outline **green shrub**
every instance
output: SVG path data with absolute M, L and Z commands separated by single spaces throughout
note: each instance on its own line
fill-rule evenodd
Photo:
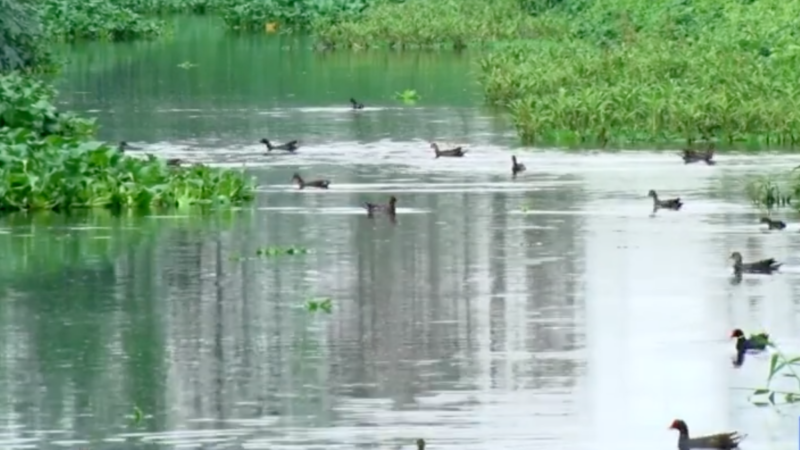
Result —
M 150 38 L 159 36 L 164 33 L 164 23 L 158 20 L 145 17 L 126 8 L 121 7 L 106 0 L 43 0 L 43 21 L 47 35 L 60 41 L 95 40 L 124 41 L 141 38 Z
M 265 29 L 266 23 L 273 23 L 277 25 L 277 29 L 284 32 L 298 31 L 308 28 L 314 21 L 322 19 L 334 21 L 339 20 L 344 17 L 360 14 L 369 4 L 373 0 L 264 0 L 260 1 L 250 0 L 227 0 L 221 8 L 223 19 L 228 29 L 239 30 L 260 31 Z
M 188 167 L 168 167 L 165 162 L 153 156 L 143 159 L 123 155 L 117 148 L 90 139 L 94 131 L 94 122 L 57 112 L 50 102 L 55 91 L 41 82 L 14 74 L 0 77 L 0 116 L 4 125 L 0 130 L 0 211 L 29 210 L 62 210 L 93 207 L 146 209 L 152 207 L 170 207 L 196 204 L 213 205 L 239 204 L 251 200 L 254 194 L 253 181 L 236 171 L 217 169 L 199 165 Z
M 669 142 L 706 136 L 728 143 L 741 141 L 789 145 L 800 139 L 800 112 L 795 72 L 800 60 L 800 48 L 795 43 L 800 23 L 800 5 L 770 0 L 753 3 L 742 2 L 618 0 L 614 2 L 596 2 L 583 10 L 571 14 L 556 8 L 536 18 L 541 23 L 571 23 L 546 41 L 507 46 L 484 57 L 480 62 L 480 75 L 488 102 L 508 106 L 519 134 L 524 142 L 604 143 Z
M 394 48 L 450 46 L 454 48 L 463 48 L 472 43 L 496 40 L 513 40 L 535 37 L 541 34 L 528 15 L 524 14 L 516 0 L 442 0 L 438 1 L 420 0 L 408 0 L 402 3 L 385 2 L 376 4 L 364 11 L 363 15 L 350 17 L 345 20 L 333 20 L 322 17 L 313 24 L 312 30 L 319 46 L 327 48 L 351 48 L 386 47 Z

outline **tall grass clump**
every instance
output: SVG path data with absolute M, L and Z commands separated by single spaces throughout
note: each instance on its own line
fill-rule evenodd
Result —
M 794 207 L 794 209 L 800 211 L 800 202 L 793 203 L 793 199 L 800 197 L 800 174 L 796 169 L 788 173 L 780 174 L 779 173 L 755 177 L 747 182 L 746 189 L 746 194 L 755 207 L 769 211 L 786 207 Z
M 137 39 L 158 37 L 164 33 L 165 25 L 163 21 L 145 16 L 107 0 L 43 0 L 41 5 L 42 11 L 42 19 L 46 33 L 51 39 L 64 42 L 87 40 L 126 41 Z
M 125 156 L 114 147 L 93 140 L 95 129 L 94 122 L 56 111 L 52 103 L 54 90 L 40 81 L 15 74 L 0 77 L 0 212 L 43 210 L 61 211 L 78 208 L 147 209 L 153 207 L 172 207 L 195 204 L 212 205 L 240 204 L 253 199 L 254 183 L 238 171 L 215 169 L 200 165 L 183 168 L 168 167 L 165 162 L 152 156 L 142 159 Z
M 497 40 L 513 40 L 535 37 L 541 34 L 530 16 L 523 11 L 518 0 L 441 0 L 437 1 L 421 0 L 407 0 L 401 3 L 393 2 L 378 3 L 364 11 L 362 15 L 350 17 L 346 20 L 331 20 L 323 17 L 313 23 L 312 32 L 320 48 L 369 48 L 373 47 L 396 48 L 422 48 L 449 47 L 459 49 L 471 44 Z
M 242 31 L 265 31 L 294 32 L 308 30 L 312 23 L 321 19 L 328 21 L 339 21 L 346 17 L 358 16 L 375 0 L 224 0 L 220 10 L 227 29 Z
M 795 42 L 800 31 L 800 4 L 774 0 L 713 2 L 709 0 L 620 0 L 586 5 L 579 2 L 558 6 L 535 18 L 539 21 L 571 22 L 567 31 L 539 41 L 505 46 L 483 57 L 478 66 L 487 102 L 508 107 L 522 142 L 623 144 L 637 142 L 664 143 L 708 137 L 723 143 L 747 142 L 771 145 L 791 146 L 800 140 L 800 87 L 796 82 L 800 51 Z

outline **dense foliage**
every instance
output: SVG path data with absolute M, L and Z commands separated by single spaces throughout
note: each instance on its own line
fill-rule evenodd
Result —
M 36 80 L 12 74 L 0 78 L 0 165 L 0 211 L 27 210 L 61 210 L 93 207 L 128 208 L 170 207 L 197 204 L 237 204 L 253 199 L 254 184 L 239 172 L 196 165 L 189 167 L 168 167 L 165 162 L 152 156 L 142 159 L 123 155 L 114 147 L 91 139 L 95 132 L 93 122 L 57 112 L 51 101 L 54 91 L 50 87 Z
M 800 89 L 795 82 L 800 53 L 795 39 L 800 30 L 800 3 L 771 0 L 718 2 L 710 0 L 622 0 L 589 3 L 564 1 L 534 18 L 552 33 L 544 40 L 505 46 L 484 57 L 480 64 L 481 76 L 488 102 L 508 106 L 523 142 L 605 143 L 666 142 L 708 136 L 726 143 L 744 141 L 791 145 L 800 138 Z
M 146 17 L 129 9 L 106 0 L 43 0 L 43 21 L 46 33 L 50 38 L 66 41 L 71 41 L 83 39 L 96 40 L 125 41 L 138 38 L 149 38 L 161 35 L 164 31 L 164 23 L 159 20 Z
M 320 46 L 326 48 L 351 48 L 388 47 L 392 48 L 441 47 L 464 48 L 469 44 L 494 40 L 511 40 L 537 36 L 541 34 L 534 21 L 522 11 L 517 0 L 441 0 L 437 1 L 421 0 L 408 0 L 402 3 L 390 2 L 378 3 L 364 11 L 362 15 L 342 18 L 322 16 L 313 23 L 313 33 Z
M 16 0 L 0 0 L 0 72 L 26 69 L 47 69 L 52 67 L 52 58 L 43 41 L 44 36 L 37 11 L 29 4 Z
M 328 21 L 337 21 L 347 17 L 357 16 L 369 6 L 372 0 L 231 0 L 225 0 L 221 10 L 224 22 L 228 28 L 236 30 L 265 30 L 266 24 L 273 24 L 277 31 L 297 31 L 306 29 L 314 22 L 323 18 Z

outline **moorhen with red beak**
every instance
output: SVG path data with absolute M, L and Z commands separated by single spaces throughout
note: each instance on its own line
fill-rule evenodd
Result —
M 737 338 L 737 351 L 740 347 L 744 350 L 765 350 L 769 341 L 769 337 L 768 333 L 763 333 L 751 334 L 749 338 L 746 338 L 744 332 L 740 329 L 734 329 L 731 333 L 730 338 Z
M 678 441 L 678 450 L 703 449 L 733 449 L 738 448 L 738 444 L 748 435 L 742 435 L 737 432 L 728 432 L 690 438 L 687 425 L 683 420 L 677 419 L 672 422 L 669 428 L 678 430 L 680 434 Z

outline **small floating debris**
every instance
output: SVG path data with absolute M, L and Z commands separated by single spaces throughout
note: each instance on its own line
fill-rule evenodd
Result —
M 330 314 L 332 310 L 332 299 L 328 298 L 318 298 L 314 299 L 310 299 L 305 302 L 304 307 L 308 312 L 313 312 L 322 311 L 326 313 Z
M 419 95 L 415 90 L 411 89 L 407 89 L 403 91 L 395 93 L 395 99 L 399 100 L 407 104 L 413 104 L 422 98 Z
M 188 61 L 185 61 L 181 63 L 176 66 L 182 69 L 190 69 L 196 67 L 197 65 L 192 63 Z

